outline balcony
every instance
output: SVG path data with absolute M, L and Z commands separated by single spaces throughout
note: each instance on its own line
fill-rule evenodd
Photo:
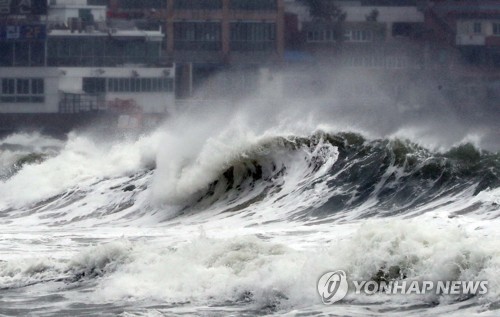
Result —
M 59 113 L 71 113 L 92 112 L 103 111 L 107 109 L 104 97 L 104 95 L 100 94 L 96 94 L 74 93 L 63 92 L 59 104 Z
M 485 44 L 485 36 L 481 34 L 458 34 L 456 38 L 456 45 L 461 46 L 469 45 L 480 46 L 484 46 Z

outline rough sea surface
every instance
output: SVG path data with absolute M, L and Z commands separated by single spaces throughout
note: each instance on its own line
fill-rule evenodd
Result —
M 294 316 L 499 316 L 500 306 L 500 155 L 465 142 L 441 149 L 429 149 L 417 139 L 382 137 L 319 125 L 250 128 L 236 118 L 236 123 L 223 125 L 200 122 L 190 130 L 180 120 L 139 136 L 103 139 L 89 133 L 74 132 L 63 141 L 36 133 L 14 134 L 0 140 L 0 315 L 47 316 L 179 316 L 259 315 Z M 370 280 L 379 274 L 386 274 L 391 267 L 402 273 L 396 279 L 445 280 L 488 280 L 488 294 L 467 297 L 452 295 L 357 295 L 350 292 L 343 301 L 331 306 L 323 305 L 316 288 L 319 277 L 327 271 L 344 270 L 351 279 Z

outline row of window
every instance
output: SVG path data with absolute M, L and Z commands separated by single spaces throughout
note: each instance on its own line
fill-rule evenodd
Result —
M 349 30 L 344 33 L 344 40 L 348 42 L 371 42 L 373 39 L 372 32 L 369 30 Z
M 276 32 L 276 27 L 275 23 L 231 23 L 230 28 L 230 46 L 231 50 L 237 51 L 260 50 L 271 50 L 275 48 Z
M 220 10 L 223 6 L 223 0 L 173 0 L 174 6 L 175 9 L 188 10 Z M 275 10 L 277 6 L 277 0 L 230 0 L 230 8 L 238 10 Z M 143 0 L 139 1 L 135 0 L 119 0 L 115 2 L 121 9 L 130 10 L 157 9 L 166 8 L 167 1 L 163 0 Z M 109 7 L 111 1 L 107 0 L 88 0 L 88 5 L 108 5 Z
M 0 97 L 0 102 L 11 103 L 21 102 L 42 103 L 44 102 L 44 80 L 40 78 L 1 78 Z
M 153 64 L 158 62 L 160 58 L 161 46 L 161 42 L 151 42 L 137 39 L 125 41 L 106 38 L 87 37 L 85 38 L 53 38 L 48 40 L 48 66 L 59 66 L 63 65 L 68 66 L 104 66 L 113 66 L 126 63 L 130 63 Z
M 174 46 L 176 50 L 220 50 L 222 45 L 221 38 L 221 23 L 217 22 L 176 22 L 174 25 Z M 266 50 L 275 48 L 276 32 L 276 27 L 275 23 L 248 23 L 234 22 L 230 24 L 230 46 L 232 50 Z
M 308 32 L 307 37 L 308 42 L 336 42 L 338 38 L 335 31 L 332 29 L 327 29 L 325 30 L 316 30 Z M 349 42 L 369 42 L 373 41 L 373 34 L 371 30 L 348 30 L 344 32 L 344 41 Z
M 348 56 L 343 61 L 343 65 L 351 67 L 363 67 L 386 68 L 404 68 L 412 66 L 409 60 L 406 56 Z
M 101 78 L 91 77 L 83 79 L 83 91 L 90 93 L 120 92 L 172 92 L 174 88 L 174 81 L 170 78 Z
M 213 22 L 178 22 L 174 24 L 174 47 L 178 50 L 221 50 L 221 24 Z
M 250 0 L 252 1 L 244 0 L 231 0 L 230 4 L 230 8 L 232 9 L 243 10 L 274 10 L 277 8 L 277 4 L 276 0 Z M 181 1 L 183 0 L 178 0 Z
M 478 34 L 484 33 L 483 32 L 483 23 L 479 22 L 474 22 L 473 25 L 473 33 Z M 492 31 L 493 35 L 495 35 L 500 36 L 500 23 L 496 22 L 492 22 Z M 469 32 L 469 25 L 466 24 L 465 27 L 465 32 Z
M 174 88 L 174 83 L 173 79 L 169 78 L 109 78 L 107 87 L 109 92 L 172 92 Z
M 336 33 L 334 29 L 327 29 L 323 30 L 312 30 L 307 33 L 307 41 L 310 42 L 335 42 L 337 41 L 337 37 Z
M 45 43 L 41 41 L 15 41 L 17 42 L 0 41 L 0 66 L 43 66 L 45 61 Z
M 175 9 L 198 10 L 217 10 L 222 9 L 222 0 L 178 0 L 174 1 L 174 7 Z
M 165 8 L 166 6 L 166 1 L 162 0 L 143 0 L 139 1 L 135 0 L 121 0 L 117 1 L 120 8 L 127 9 L 156 9 Z

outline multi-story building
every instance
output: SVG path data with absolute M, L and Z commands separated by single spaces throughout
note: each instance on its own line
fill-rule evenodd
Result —
M 166 60 L 177 63 L 178 71 L 178 95 L 182 97 L 190 94 L 192 87 L 217 71 L 223 69 L 245 68 L 249 70 L 242 79 L 242 84 L 248 80 L 248 74 L 261 67 L 282 62 L 284 51 L 284 5 L 282 0 L 168 0 L 164 1 L 152 0 L 145 1 L 110 0 L 110 17 L 117 19 L 125 18 L 144 21 L 160 21 L 166 34 L 164 49 Z
M 54 122 L 63 114 L 79 114 L 70 118 L 93 116 L 97 113 L 139 112 L 154 115 L 163 115 L 174 106 L 174 87 L 175 69 L 173 65 L 166 64 L 162 48 L 164 36 L 160 26 L 155 30 L 144 30 L 127 26 L 112 26 L 107 19 L 107 7 L 100 5 L 88 5 L 86 0 L 53 0 L 42 11 L 44 0 L 34 1 L 36 12 L 11 8 L 3 8 L 3 17 L 0 28 L 0 117 L 11 119 L 22 114 L 40 119 L 40 114 L 45 114 L 44 118 L 52 118 Z M 5 120 L 3 127 L 10 129 L 9 124 L 17 125 L 16 120 Z M 65 122 L 72 121 L 65 115 Z
M 319 91 L 315 95 L 327 94 L 335 91 L 337 100 L 345 104 L 365 104 L 370 106 L 394 104 L 394 106 L 406 109 L 420 107 L 416 92 L 419 85 L 425 84 L 418 73 L 424 66 L 425 47 L 422 40 L 424 33 L 424 14 L 418 10 L 415 1 L 375 1 L 371 0 L 347 1 L 335 1 L 336 11 L 330 7 L 330 15 L 311 11 L 312 16 L 297 8 L 297 4 L 303 4 L 303 1 L 296 1 L 292 8 L 298 17 L 303 40 L 302 47 L 298 46 L 303 58 L 312 68 L 316 64 L 320 66 L 314 76 L 320 78 L 304 79 L 310 83 L 308 89 L 315 92 Z M 415 89 L 409 89 L 412 84 Z
M 423 51 L 419 41 L 422 35 L 424 18 L 423 14 L 414 6 L 364 6 L 357 2 L 350 2 L 346 1 L 338 4 L 345 18 L 341 21 L 328 22 L 313 20 L 304 23 L 305 41 L 305 48 L 321 60 L 328 60 L 332 63 L 348 67 L 381 68 L 416 68 L 421 67 Z
M 481 113 L 483 108 L 493 108 L 497 114 L 500 96 L 500 8 L 498 1 L 442 0 L 434 0 L 422 9 L 426 16 L 426 29 L 430 37 L 429 45 L 430 51 L 429 64 L 433 64 L 437 71 L 448 76 L 449 83 L 443 89 L 454 105 L 471 113 Z

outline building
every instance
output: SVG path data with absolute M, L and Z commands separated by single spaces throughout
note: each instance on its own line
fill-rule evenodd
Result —
M 3 9 L 3 17 L 0 28 L 0 116 L 29 115 L 36 121 L 36 115 L 44 114 L 48 121 L 56 122 L 63 113 L 67 123 L 68 114 L 73 114 L 72 119 L 101 115 L 118 115 L 131 112 L 160 117 L 172 110 L 175 104 L 174 88 L 175 84 L 175 66 L 166 62 L 163 53 L 164 33 L 159 25 L 155 30 L 133 27 L 112 25 L 108 22 L 106 5 L 88 5 L 86 0 L 53 0 L 44 11 L 35 5 L 36 12 L 23 11 L 21 15 L 16 8 Z M 31 3 L 47 3 L 43 0 L 38 0 Z
M 154 21 L 162 23 L 166 38 L 164 48 L 166 60 L 177 64 L 177 97 L 183 98 L 191 95 L 193 89 L 205 83 L 207 79 L 222 70 L 246 69 L 241 73 L 244 78 L 240 78 L 243 86 L 249 80 L 250 73 L 257 73 L 259 68 L 281 63 L 284 53 L 284 0 L 174 0 L 162 1 L 152 0 L 146 1 L 110 0 L 110 11 L 108 16 L 113 19 L 127 19 L 151 23 Z M 234 83 L 234 77 L 230 81 Z M 241 89 L 246 90 L 242 85 Z
M 303 23 L 303 30 L 305 34 L 305 49 L 321 60 L 326 60 L 339 66 L 350 67 L 379 68 L 417 68 L 422 67 L 423 59 L 423 50 L 420 40 L 423 34 L 424 16 L 415 6 L 365 6 L 357 2 L 344 1 L 339 3 L 339 7 L 344 16 L 343 20 L 330 22 L 312 19 Z
M 443 90 L 454 105 L 466 112 L 473 114 L 489 113 L 493 110 L 498 113 L 500 94 L 500 6 L 497 1 L 486 0 L 482 1 L 458 0 L 454 1 L 446 0 L 434 0 L 422 8 L 426 18 L 426 28 L 428 36 L 428 60 L 436 72 L 447 75 L 448 84 L 443 86 Z

